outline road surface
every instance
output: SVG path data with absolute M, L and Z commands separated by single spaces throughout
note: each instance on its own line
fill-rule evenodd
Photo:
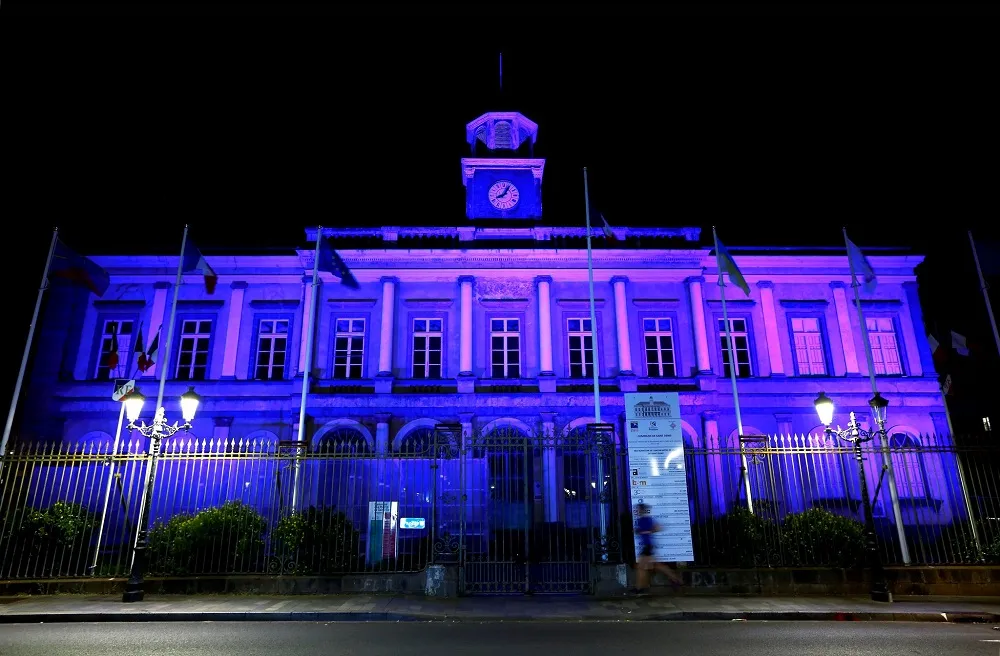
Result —
M 616 656 L 1000 656 L 1000 632 L 987 625 L 891 622 L 631 622 L 352 623 L 262 622 L 25 624 L 0 626 L 0 653 L 4 656 L 325 656 L 539 656 Z

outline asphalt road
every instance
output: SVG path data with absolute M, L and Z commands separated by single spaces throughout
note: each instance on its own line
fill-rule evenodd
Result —
M 550 656 L 567 653 L 576 656 L 652 655 L 687 656 L 1000 656 L 1000 632 L 987 625 L 956 625 L 931 623 L 801 622 L 711 622 L 411 623 L 297 623 L 283 622 L 43 624 L 0 626 L 0 656 L 330 656 L 442 656 L 474 653 L 478 656 Z

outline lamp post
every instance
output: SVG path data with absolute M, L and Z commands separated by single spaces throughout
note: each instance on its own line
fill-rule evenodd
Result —
M 858 471 L 864 516 L 865 540 L 870 562 L 872 581 L 870 596 L 873 601 L 892 602 L 892 595 L 889 588 L 876 540 L 873 512 L 868 490 L 861 445 L 872 440 L 877 435 L 881 435 L 884 441 L 886 413 L 888 402 L 877 391 L 869 403 L 872 414 L 878 427 L 878 431 L 867 431 L 861 428 L 853 411 L 849 414 L 849 423 L 846 429 L 831 428 L 834 410 L 834 402 L 821 391 L 814 404 L 826 435 L 834 435 L 839 439 L 852 444 L 855 458 L 858 464 Z
M 180 431 L 190 429 L 201 398 L 192 387 L 179 398 L 184 423 L 180 425 L 176 422 L 168 425 L 163 407 L 158 408 L 151 425 L 147 426 L 144 422 L 135 425 L 146 399 L 136 388 L 124 401 L 127 417 L 129 421 L 128 429 L 137 431 L 142 435 L 151 440 L 149 451 L 150 455 L 145 487 L 141 501 L 138 531 L 129 579 L 122 597 L 123 602 L 143 601 L 144 572 L 148 563 L 148 528 L 150 509 L 160 442 L 161 438 L 170 437 Z

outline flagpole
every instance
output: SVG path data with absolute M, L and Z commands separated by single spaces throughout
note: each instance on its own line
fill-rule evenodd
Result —
M 971 229 L 968 234 L 981 287 L 992 328 L 993 333 L 999 354 L 1000 352 L 1000 334 L 994 314 L 989 296 L 989 286 L 986 281 L 980 265 L 977 251 Z
M 599 382 L 599 355 L 596 314 L 592 252 L 590 209 L 587 167 L 583 167 L 584 181 L 586 229 L 587 259 L 588 270 L 589 300 L 592 339 L 593 377 L 595 423 L 601 423 L 600 391 Z M 583 348 L 583 364 L 586 365 L 585 348 Z
M 310 294 L 310 300 L 308 316 L 304 317 L 306 349 L 298 424 L 298 443 L 295 455 L 292 498 L 292 512 L 298 512 L 300 470 L 299 456 L 305 432 L 306 407 L 309 390 L 309 384 L 313 358 L 314 338 L 314 322 L 317 309 L 318 283 L 320 252 L 322 240 L 322 226 L 316 226 L 316 244 Z
M 900 547 L 903 564 L 910 564 L 910 557 L 898 495 L 898 490 L 892 465 L 887 436 L 884 432 L 884 426 L 877 426 L 881 432 L 881 447 L 884 468 L 888 476 L 889 490 Z M 861 302 L 860 289 L 853 260 L 850 255 L 849 239 L 845 227 L 841 229 L 845 240 L 845 246 L 848 250 L 848 261 L 866 358 L 870 381 L 873 395 L 877 395 L 878 391 L 869 334 Z
M 41 282 L 36 301 L 17 378 L 6 423 L 0 445 L 0 473 L 2 473 L 3 461 L 10 436 L 18 402 L 21 391 L 41 305 L 44 293 L 48 287 L 48 275 L 58 237 L 58 226 L 54 229 L 42 275 Z
M 752 514 L 754 513 L 749 475 L 748 463 L 743 442 L 743 427 L 738 394 L 735 351 L 733 345 L 725 293 L 725 287 L 718 240 L 715 226 L 713 226 L 713 237 L 716 254 L 716 260 L 718 272 L 718 282 L 727 342 L 727 348 L 735 414 L 737 425 L 742 475 L 745 491 L 748 511 Z
M 114 476 L 115 464 L 115 457 L 118 452 L 125 415 L 125 404 L 123 398 L 120 403 L 121 406 L 114 440 L 108 463 L 108 476 L 104 494 L 101 514 L 92 561 L 89 570 L 91 575 L 95 574 L 99 558 L 103 535 L 106 523 L 106 516 L 110 498 Z
M 166 342 L 166 353 L 170 352 L 175 324 L 177 306 L 180 288 L 183 282 L 183 272 L 185 252 L 189 229 L 189 225 L 185 224 L 179 256 L 177 271 L 171 305 Z M 156 417 L 162 414 L 165 385 L 169 363 L 169 358 L 164 358 L 160 364 L 160 377 L 155 407 Z M 159 447 L 159 440 L 150 438 L 149 451 L 143 490 L 148 489 L 149 483 L 154 474 L 156 462 L 154 450 Z M 134 546 L 138 544 L 138 537 L 147 529 L 142 524 L 142 519 L 145 515 L 145 505 L 151 503 L 151 499 L 147 499 L 148 494 L 142 494 L 138 516 L 140 520 L 137 528 Z M 135 552 L 133 548 L 132 563 L 135 559 Z

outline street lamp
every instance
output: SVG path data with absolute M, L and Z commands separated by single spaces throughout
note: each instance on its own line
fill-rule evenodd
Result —
M 160 439 L 172 436 L 180 431 L 190 429 L 201 398 L 192 387 L 179 398 L 184 423 L 179 425 L 176 421 L 172 424 L 167 424 L 164 407 L 157 408 L 152 424 L 148 426 L 143 422 L 136 425 L 146 398 L 136 389 L 126 397 L 124 402 L 129 423 L 127 429 L 137 431 L 145 437 L 150 439 L 148 473 L 140 507 L 139 530 L 136 541 L 130 575 L 122 598 L 123 602 L 143 601 L 144 572 L 148 563 L 148 526 L 150 511 L 150 505 L 155 478 Z
M 884 439 L 887 402 L 878 392 L 869 402 L 872 413 L 878 427 L 877 431 L 867 431 L 861 428 L 853 411 L 849 414 L 849 423 L 846 429 L 831 428 L 834 409 L 834 402 L 821 391 L 814 404 L 818 415 L 827 435 L 834 435 L 839 439 L 852 444 L 855 458 L 858 464 L 860 490 L 864 514 L 865 541 L 870 560 L 872 578 L 871 599 L 875 601 L 892 602 L 892 595 L 889 588 L 876 540 L 873 513 L 867 485 L 861 445 L 871 440 L 878 434 Z

